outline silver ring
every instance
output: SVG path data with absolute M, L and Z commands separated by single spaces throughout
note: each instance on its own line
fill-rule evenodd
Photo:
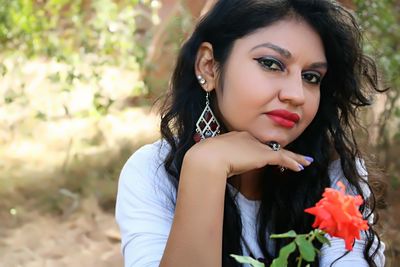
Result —
M 279 151 L 281 147 L 279 143 L 274 141 L 270 141 L 272 142 L 268 142 L 267 145 L 274 151 Z
M 285 172 L 287 168 L 282 166 L 279 166 L 279 170 L 281 173 Z

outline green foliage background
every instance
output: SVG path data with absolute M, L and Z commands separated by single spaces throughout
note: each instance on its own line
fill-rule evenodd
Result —
M 43 1 L 21 0 L 1 0 L 0 9 L 0 75 L 4 76 L 9 72 L 18 72 L 26 61 L 38 59 L 55 61 L 68 66 L 64 70 L 50 73 L 48 79 L 59 86 L 60 93 L 75 91 L 77 82 L 84 82 L 96 87 L 93 103 L 93 110 L 86 112 L 90 114 L 99 113 L 104 116 L 114 100 L 102 95 L 102 89 L 98 84 L 103 72 L 103 66 L 114 66 L 128 70 L 139 72 L 146 52 L 143 44 L 137 43 L 137 33 L 136 23 L 138 19 L 151 21 L 154 10 L 152 10 L 148 1 L 128 0 L 115 1 L 109 0 L 55 0 Z M 24 97 L 24 83 L 18 88 L 2 88 L 3 104 L 10 104 L 20 97 Z M 147 93 L 147 89 L 143 83 L 132 84 L 132 95 L 139 95 Z M 51 115 L 39 110 L 35 112 L 43 119 Z M 7 59 L 11 63 L 12 69 L 4 63 Z M 89 67 L 84 70 L 78 67 L 83 64 Z M 141 8 L 137 8 L 140 4 Z
M 366 39 L 366 43 L 365 50 L 377 60 L 383 77 L 382 82 L 383 87 L 390 88 L 386 95 L 385 108 L 378 121 L 379 133 L 379 138 L 374 146 L 389 176 L 392 187 L 398 189 L 400 178 L 400 162 L 396 156 L 397 152 L 400 147 L 400 2 L 395 0 L 383 0 L 379 1 L 367 0 L 356 0 L 357 13 L 364 31 Z
M 110 0 L 96 0 L 92 1 L 78 0 L 55 0 L 43 1 L 21 0 L 2 0 L 0 7 L 0 38 L 2 51 L 19 49 L 28 57 L 42 56 L 53 57 L 59 60 L 71 61 L 76 55 L 95 53 L 99 56 L 108 58 L 108 63 L 118 64 L 127 60 L 124 56 L 128 56 L 128 62 L 135 57 L 142 58 L 144 51 L 136 45 L 133 38 L 136 30 L 134 18 L 140 14 L 135 8 L 138 4 L 139 0 L 126 0 L 117 2 Z

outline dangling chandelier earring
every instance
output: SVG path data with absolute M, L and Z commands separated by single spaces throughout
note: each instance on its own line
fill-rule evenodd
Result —
M 201 115 L 196 124 L 196 133 L 195 133 L 193 138 L 196 143 L 207 138 L 213 137 L 219 134 L 220 132 L 220 125 L 214 114 L 211 109 L 209 99 L 209 93 L 207 90 L 206 99 L 206 105 Z M 200 75 L 196 77 L 201 85 L 205 85 L 207 83 L 205 79 L 201 76 Z

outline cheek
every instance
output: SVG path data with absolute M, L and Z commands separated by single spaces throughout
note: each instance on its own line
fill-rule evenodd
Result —
M 233 129 L 231 130 L 242 130 L 242 124 L 249 120 L 252 106 L 250 96 L 246 92 L 245 88 L 241 86 L 241 83 L 231 83 L 232 87 L 227 84 L 225 86 L 223 95 L 219 98 L 218 105 L 222 116 L 226 121 Z
M 222 115 L 234 125 L 241 124 L 242 121 L 248 121 L 254 114 L 258 107 L 262 105 L 264 97 L 262 95 L 265 89 L 261 87 L 265 82 L 251 63 L 240 66 L 231 65 L 229 70 L 225 73 L 224 91 L 219 98 L 219 105 Z
M 242 65 L 233 64 L 226 76 L 225 90 L 226 96 L 226 101 L 233 105 L 238 112 L 244 112 L 244 110 L 240 110 L 241 107 L 248 107 L 252 110 L 256 111 L 257 107 L 264 105 L 271 97 L 272 93 L 271 87 L 272 79 L 267 80 L 264 74 L 260 69 L 253 61 L 245 60 L 241 60 Z
M 319 107 L 320 99 L 320 90 L 313 92 L 307 97 L 308 100 L 306 104 L 305 105 L 304 112 L 307 118 L 307 122 L 309 125 L 314 118 L 315 117 Z

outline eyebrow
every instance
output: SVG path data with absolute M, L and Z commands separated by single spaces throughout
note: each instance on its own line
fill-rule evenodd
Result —
M 314 63 L 309 66 L 311 68 L 327 69 L 328 69 L 328 64 L 324 62 L 316 62 L 318 63 Z
M 284 57 L 288 59 L 292 58 L 292 54 L 287 50 L 274 44 L 267 42 L 268 43 L 263 43 L 256 46 L 251 49 L 250 52 L 256 49 L 263 47 L 269 48 L 275 51 L 280 54 Z M 325 62 L 317 62 L 310 65 L 310 68 L 317 68 L 328 69 L 328 64 Z
M 260 44 L 252 48 L 250 51 L 252 51 L 258 48 L 263 47 L 269 48 L 277 52 L 286 58 L 288 58 L 288 59 L 292 57 L 291 53 L 287 50 L 276 45 L 271 43 L 262 43 L 264 44 Z

